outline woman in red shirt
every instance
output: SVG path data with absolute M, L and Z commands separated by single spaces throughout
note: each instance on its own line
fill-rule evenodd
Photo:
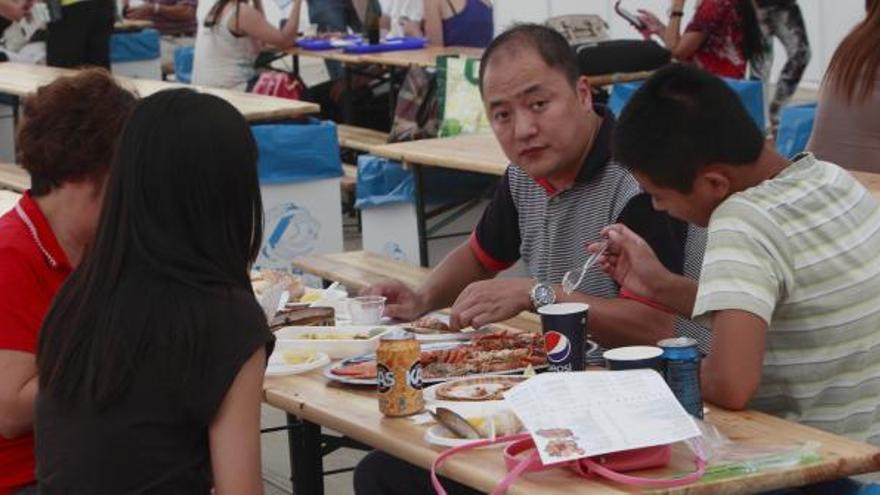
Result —
M 0 371 L 0 459 L 0 495 L 22 493 L 35 489 L 33 423 L 34 401 L 37 390 L 37 371 L 35 356 L 39 328 L 54 296 L 93 239 L 103 196 L 103 190 L 116 138 L 136 101 L 135 96 L 117 85 L 107 71 L 92 68 L 72 77 L 63 77 L 40 89 L 25 102 L 17 143 L 21 163 L 31 176 L 31 189 L 25 193 L 15 207 L 0 217 Z
M 671 0 L 669 23 L 664 25 L 652 12 L 640 10 L 640 18 L 645 25 L 643 33 L 646 37 L 656 34 L 661 38 L 676 60 L 692 63 L 718 76 L 740 79 L 745 78 L 748 62 L 758 60 L 763 54 L 764 39 L 760 30 L 755 7 L 751 0 L 700 0 L 693 18 L 681 34 L 681 25 L 685 0 Z

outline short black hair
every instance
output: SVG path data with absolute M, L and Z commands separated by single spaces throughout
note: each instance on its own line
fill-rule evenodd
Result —
M 534 49 L 541 57 L 548 67 L 560 70 L 574 87 L 580 73 L 578 62 L 574 51 L 565 38 L 557 31 L 547 26 L 531 23 L 521 23 L 509 28 L 493 39 L 485 50 L 481 59 L 479 74 L 479 87 L 482 94 L 484 75 L 487 65 L 496 51 L 509 45 Z
M 671 187 L 686 194 L 691 191 L 697 171 L 708 164 L 746 165 L 756 162 L 764 146 L 764 136 L 733 90 L 721 79 L 700 69 L 682 64 L 673 64 L 659 70 L 638 89 L 624 108 L 614 132 L 612 151 L 615 158 L 625 166 L 644 175 L 660 187 Z

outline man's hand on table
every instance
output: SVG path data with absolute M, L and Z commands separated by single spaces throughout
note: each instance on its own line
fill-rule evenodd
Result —
M 373 285 L 362 291 L 362 295 L 386 296 L 385 316 L 399 320 L 406 321 L 411 321 L 418 318 L 431 308 L 426 308 L 420 295 L 399 281 L 392 280 Z
M 505 320 L 513 317 L 523 311 L 531 308 L 529 293 L 534 281 L 528 278 L 504 278 L 498 279 L 485 280 L 472 283 L 465 288 L 454 303 L 450 315 L 450 328 L 456 331 L 469 326 L 476 328 L 492 323 Z

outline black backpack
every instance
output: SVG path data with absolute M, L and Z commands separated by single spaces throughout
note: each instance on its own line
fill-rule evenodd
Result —
M 580 70 L 582 75 L 593 76 L 656 70 L 670 63 L 671 59 L 671 52 L 653 41 L 643 40 L 628 40 L 611 40 L 577 45 L 573 47 L 577 55 Z

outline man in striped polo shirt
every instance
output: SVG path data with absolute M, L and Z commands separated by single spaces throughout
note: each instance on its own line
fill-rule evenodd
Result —
M 580 76 L 573 52 L 563 37 L 548 27 L 519 24 L 496 37 L 482 55 L 480 84 L 487 115 L 501 147 L 512 162 L 469 241 L 449 254 L 415 293 L 396 281 L 372 287 L 368 292 L 389 297 L 386 314 L 409 321 L 428 311 L 452 305 L 452 326 L 479 326 L 508 318 L 546 302 L 529 298 L 536 287 L 545 289 L 552 299 L 589 302 L 589 328 L 593 336 L 605 346 L 651 343 L 674 333 L 672 316 L 641 301 L 618 296 L 619 288 L 611 278 L 595 269 L 573 295 L 564 294 L 559 285 L 566 270 L 581 266 L 588 256 L 585 245 L 600 239 L 600 230 L 609 223 L 619 221 L 644 235 L 668 268 L 680 272 L 683 266 L 698 270 L 704 242 L 703 229 L 692 229 L 696 235 L 689 235 L 685 225 L 655 211 L 631 174 L 611 159 L 610 146 L 615 120 L 611 113 L 592 103 L 588 81 Z M 407 495 L 433 492 L 427 471 L 378 451 L 366 456 L 356 468 L 354 482 L 356 495 Z M 530 278 L 494 278 L 520 258 L 524 260 Z M 468 495 L 480 492 L 449 481 L 443 481 L 449 494 Z M 697 335 L 701 328 L 691 323 L 689 327 L 674 330 Z
M 451 325 L 455 328 L 498 322 L 552 301 L 580 301 L 590 303 L 589 327 L 593 336 L 605 346 L 655 342 L 673 334 L 673 316 L 641 302 L 621 297 L 616 283 L 598 269 L 591 272 L 574 294 L 565 294 L 560 286 L 565 271 L 582 266 L 587 258 L 586 244 L 599 240 L 600 229 L 612 222 L 622 222 L 646 237 L 667 267 L 680 274 L 686 262 L 684 254 L 687 226 L 655 211 L 629 172 L 611 160 L 610 145 L 615 120 L 611 112 L 592 104 L 589 83 L 579 72 L 576 59 L 565 39 L 553 29 L 536 25 L 519 25 L 499 35 L 485 51 L 480 67 L 480 87 L 492 128 L 511 163 L 470 239 L 446 257 L 416 292 L 395 281 L 371 287 L 368 293 L 388 296 L 387 315 L 408 322 L 429 311 L 451 306 Z M 700 231 L 694 231 L 689 267 L 698 270 L 704 241 Z M 497 274 L 513 265 L 519 259 L 523 259 L 529 278 L 495 278 Z M 699 337 L 699 327 L 690 323 L 683 331 Z
M 735 95 L 720 79 L 692 67 L 674 66 L 658 71 L 633 97 L 621 117 L 615 136 L 614 155 L 627 165 L 653 199 L 656 208 L 693 223 L 708 226 L 707 245 L 699 284 L 666 271 L 637 236 L 619 224 L 605 229 L 612 242 L 602 265 L 623 287 L 711 325 L 713 349 L 703 363 L 702 386 L 705 400 L 732 409 L 750 407 L 860 440 L 880 444 L 880 203 L 844 169 L 805 153 L 786 160 L 767 143 Z

